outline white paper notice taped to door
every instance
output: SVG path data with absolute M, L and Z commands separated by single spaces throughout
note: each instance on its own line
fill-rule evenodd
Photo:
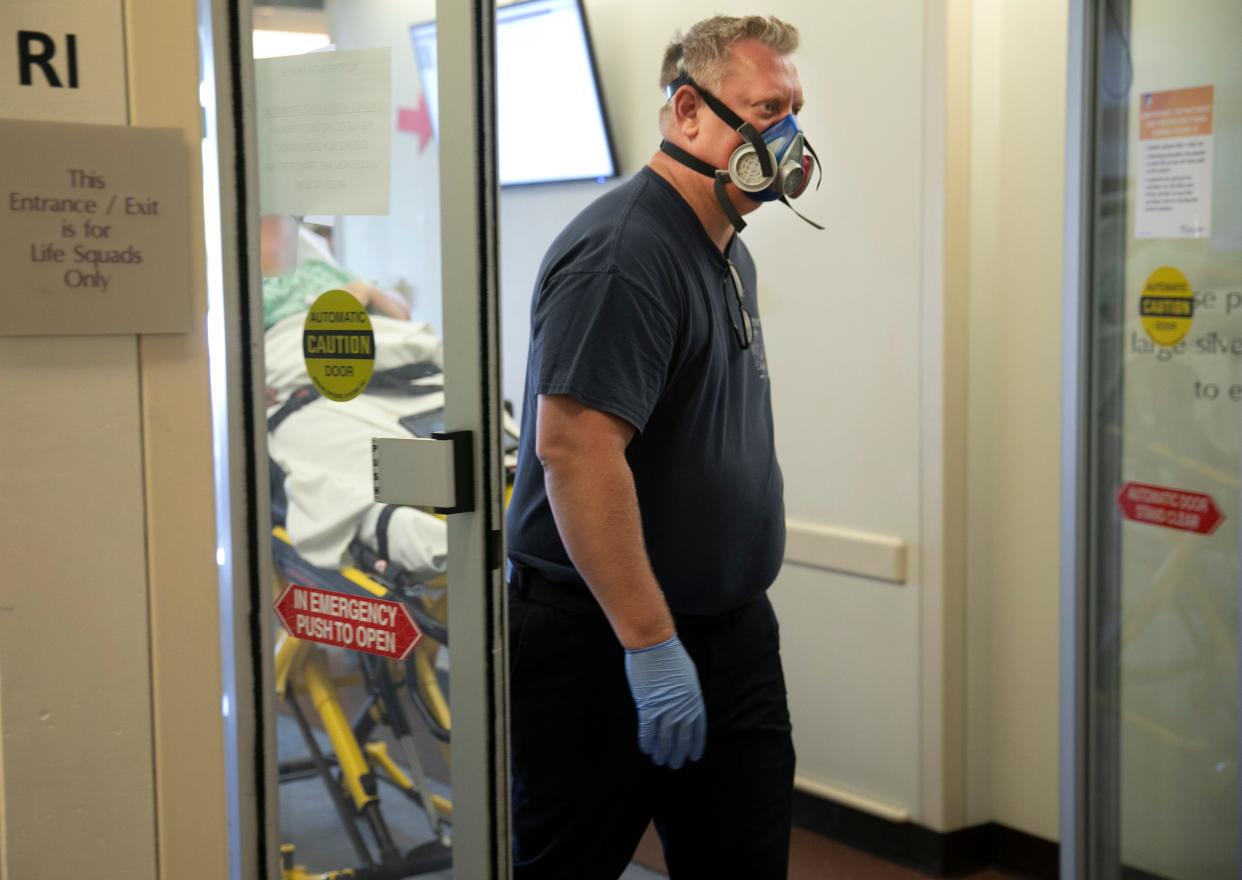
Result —
M 1140 97 L 1134 237 L 1139 239 L 1206 238 L 1211 236 L 1213 157 L 1213 85 L 1144 94 Z
M 264 214 L 376 215 L 388 213 L 391 129 L 391 50 L 386 48 L 324 52 L 257 60 L 255 64 L 259 154 L 260 206 Z

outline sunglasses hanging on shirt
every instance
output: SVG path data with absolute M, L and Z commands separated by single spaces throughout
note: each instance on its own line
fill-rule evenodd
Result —
M 731 261 L 727 261 L 727 271 L 724 277 L 726 307 L 735 337 L 742 350 L 749 349 L 753 343 L 754 337 L 753 317 L 745 304 L 745 292 L 739 272 Z
M 817 190 L 822 178 L 822 165 L 791 112 L 761 133 L 693 79 L 686 70 L 683 58 L 678 57 L 679 75 L 665 89 L 669 100 L 682 85 L 690 85 L 699 93 L 712 112 L 741 136 L 744 142 L 733 151 L 728 169 L 718 169 L 667 140 L 661 141 L 660 150 L 678 162 L 715 181 L 714 191 L 719 204 L 736 231 L 740 233 L 747 225 L 727 195 L 723 185 L 731 182 L 752 199 L 759 202 L 780 201 L 800 218 L 817 229 L 825 228 L 795 210 L 789 201 L 802 195 L 809 187 L 812 171 L 818 169 Z

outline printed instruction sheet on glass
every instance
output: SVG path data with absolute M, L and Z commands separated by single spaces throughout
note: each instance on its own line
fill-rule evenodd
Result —
M 1140 239 L 1206 238 L 1211 236 L 1213 160 L 1213 85 L 1144 93 L 1139 98 L 1139 144 L 1136 166 L 1137 184 L 1134 237 Z
M 385 48 L 317 52 L 255 61 L 258 120 L 260 203 L 264 214 L 374 215 L 388 213 L 391 127 L 391 49 Z

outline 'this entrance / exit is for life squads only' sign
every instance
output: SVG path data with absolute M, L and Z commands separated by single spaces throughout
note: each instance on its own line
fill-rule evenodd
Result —
M 397 601 L 353 595 L 290 583 L 275 602 L 275 610 L 287 632 L 292 636 L 314 642 L 361 651 L 397 660 L 404 660 L 421 640 L 422 634 L 406 608 Z
M 190 267 L 187 148 L 180 130 L 117 126 L 0 120 L 0 263 L 6 270 L 0 289 L 0 335 L 60 335 L 188 332 L 190 316 Z

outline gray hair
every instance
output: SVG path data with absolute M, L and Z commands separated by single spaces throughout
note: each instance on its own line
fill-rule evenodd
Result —
M 718 15 L 695 23 L 684 34 L 679 32 L 665 50 L 661 66 L 659 85 L 662 91 L 679 76 L 678 59 L 683 59 L 686 70 L 693 79 L 706 89 L 715 93 L 720 90 L 728 72 L 733 45 L 741 40 L 754 39 L 784 55 L 792 54 L 799 47 L 800 37 L 796 27 L 773 16 L 747 16 L 741 17 Z M 672 111 L 667 101 L 661 108 L 659 120 L 662 132 Z

